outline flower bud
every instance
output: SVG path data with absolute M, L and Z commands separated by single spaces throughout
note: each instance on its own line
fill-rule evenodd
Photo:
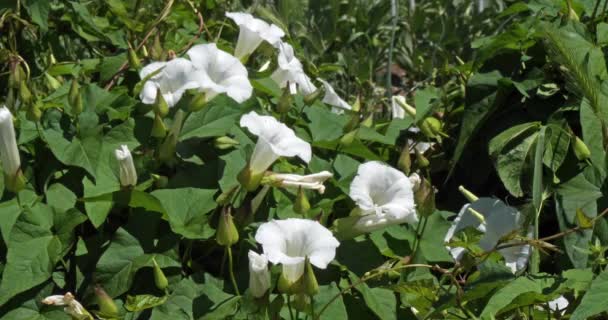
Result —
M 221 136 L 223 137 L 219 137 L 214 140 L 214 146 L 219 149 L 222 150 L 228 149 L 233 147 L 239 145 L 239 142 L 227 136 Z
M 356 129 L 354 130 L 349 132 L 340 138 L 340 145 L 344 146 L 348 146 L 352 144 L 353 143 L 355 139 L 357 134 L 357 130 Z
M 409 175 L 411 168 L 411 156 L 408 142 L 406 140 L 406 142 L 402 150 L 397 164 L 398 168 L 402 171 L 407 175 Z
M 254 252 L 250 250 L 248 253 L 249 265 L 249 290 L 254 298 L 259 298 L 263 296 L 270 287 L 270 274 L 268 268 L 268 261 L 265 255 L 261 255 Z
M 144 58 L 148 58 L 149 56 L 148 50 L 147 49 L 145 45 L 141 47 L 142 53 L 144 57 Z
M 182 110 L 178 110 L 174 117 L 173 122 L 167 136 L 161 145 L 159 149 L 159 159 L 163 162 L 169 164 L 173 162 L 175 155 L 179 134 L 180 134 L 184 118 L 184 113 Z
M 3 167 L 6 187 L 13 192 L 17 192 L 25 186 L 25 178 L 24 178 L 20 168 L 21 165 L 19 151 L 17 145 L 15 132 L 13 124 L 13 116 L 5 106 L 0 109 L 0 158 Z
M 130 151 L 126 145 L 122 145 L 119 149 L 115 150 L 115 156 L 118 161 L 119 167 L 119 174 L 120 182 L 122 187 L 134 187 L 137 183 L 137 174 L 134 165 L 132 156 Z
M 359 96 L 358 95 L 355 101 L 352 106 L 352 108 L 351 110 L 356 113 L 360 111 L 361 107 L 361 100 Z
M 414 198 L 416 205 L 416 210 L 420 216 L 424 216 L 428 217 L 435 212 L 435 192 L 432 186 L 429 181 L 423 178 L 420 182 L 418 188 L 414 192 Z
M 408 104 L 407 103 L 405 99 L 396 99 L 392 100 L 394 101 L 401 107 L 405 110 L 405 111 L 410 117 L 415 119 L 416 115 L 416 109 Z
M 68 101 L 72 109 L 72 114 L 75 115 L 79 115 L 83 110 L 83 105 L 81 96 L 80 92 L 80 88 L 78 83 L 76 79 L 73 79 L 71 85 L 68 95 Z
M 294 202 L 293 208 L 295 212 L 301 214 L 305 214 L 310 208 L 311 207 L 308 199 L 302 187 L 299 187 L 295 203 Z
M 286 86 L 283 91 L 281 96 L 279 99 L 277 106 L 277 112 L 282 113 L 287 113 L 291 107 L 291 106 L 293 102 L 293 97 L 290 91 L 289 86 Z
M 29 105 L 31 103 L 32 99 L 32 95 L 27 85 L 26 81 L 22 81 L 20 84 L 20 86 L 19 90 L 21 102 L 25 105 Z
M 94 290 L 100 313 L 106 317 L 114 317 L 118 316 L 119 312 L 117 307 L 113 300 L 105 291 L 101 286 L 97 285 Z
M 15 66 L 11 71 L 9 75 L 8 83 L 10 88 L 19 89 L 20 86 L 22 82 L 26 80 L 26 76 L 24 71 L 23 70 L 23 69 L 19 63 L 18 62 Z
M 415 152 L 416 158 L 416 162 L 419 168 L 424 168 L 428 167 L 430 163 L 428 159 L 421 153 L 415 148 L 414 150 Z
M 194 96 L 191 98 L 189 106 L 189 110 L 192 112 L 200 111 L 201 110 L 207 105 L 206 94 L 203 92 L 196 92 Z
M 366 127 L 371 127 L 373 124 L 373 113 L 369 115 L 365 120 L 361 122 L 361 126 Z
M 42 112 L 39 106 L 39 102 L 31 104 L 28 108 L 26 115 L 26 119 L 30 120 L 31 121 L 36 122 L 40 120 L 42 116 Z
M 220 216 L 220 217 L 216 235 L 216 240 L 219 245 L 224 246 L 230 246 L 238 242 L 239 238 L 239 234 L 237 229 L 234 223 L 233 218 L 231 214 L 229 209 L 224 209 Z
M 305 294 L 309 296 L 313 296 L 319 292 L 319 286 L 315 276 L 314 271 L 308 257 L 307 256 L 305 263 L 305 270 L 303 275 L 301 279 L 300 278 L 301 284 L 301 293 Z
M 420 129 L 421 131 L 426 137 L 431 138 L 435 138 L 440 134 L 441 130 L 441 122 L 437 119 L 433 117 L 428 117 L 424 119 L 420 125 Z
M 469 202 L 472 203 L 480 199 L 474 194 L 461 185 L 458 189 Z
M 152 129 L 151 134 L 151 136 L 157 138 L 162 138 L 166 136 L 167 130 L 163 120 L 160 115 L 156 114 L 155 115 Z
M 237 176 L 237 179 L 242 186 L 248 191 L 252 191 L 256 190 L 259 186 L 261 181 L 264 176 L 264 172 L 260 173 L 254 173 L 251 169 L 249 165 L 246 165 Z
M 160 88 L 157 88 L 157 91 L 155 103 L 153 105 L 154 112 L 164 118 L 168 113 L 169 111 L 169 107 L 161 92 Z
M 154 281 L 157 288 L 161 290 L 165 290 L 168 286 L 168 281 L 162 270 L 156 261 L 155 258 L 152 258 L 154 277 Z
M 135 70 L 139 70 L 141 68 L 141 64 L 140 60 L 137 55 L 136 51 L 132 48 L 129 48 L 128 51 L 128 58 L 130 66 L 132 66 Z
M 587 146 L 581 139 L 576 136 L 574 136 L 574 142 L 573 147 L 575 155 L 580 161 L 588 159 L 591 155 L 591 152 Z
M 307 105 L 312 105 L 324 92 L 323 87 L 319 87 L 313 92 L 309 94 L 304 97 L 304 103 Z
M 57 90 L 60 86 L 61 88 L 61 82 L 54 77 L 49 74 L 45 72 L 44 74 L 48 87 L 53 90 Z

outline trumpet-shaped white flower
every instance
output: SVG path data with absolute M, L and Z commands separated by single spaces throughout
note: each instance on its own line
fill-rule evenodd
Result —
M 193 65 L 194 71 L 191 76 L 191 80 L 196 82 L 200 91 L 204 93 L 207 101 L 222 93 L 226 93 L 231 98 L 240 103 L 248 99 L 251 95 L 253 89 L 248 79 L 248 74 L 247 70 L 239 60 L 225 51 L 218 49 L 215 43 L 210 43 L 193 46 L 187 53 L 191 60 Z
M 255 252 L 250 250 L 248 253 L 249 265 L 249 289 L 252 295 L 257 298 L 262 297 L 265 293 L 270 287 L 270 274 L 268 268 L 268 260 L 264 254 L 259 254 Z
M 405 105 L 406 101 L 406 100 L 404 96 L 400 95 L 393 95 L 392 98 L 391 103 L 392 115 L 393 119 L 401 119 L 405 118 L 405 113 L 406 115 L 405 109 L 401 106 L 400 102 Z
M 235 50 L 235 56 L 240 59 L 249 56 L 264 40 L 270 44 L 273 45 L 280 41 L 285 34 L 279 27 L 273 24 L 269 24 L 263 20 L 255 18 L 251 14 L 239 12 L 227 12 L 226 16 L 234 21 L 240 28 L 237 44 Z
M 453 222 L 445 237 L 445 242 L 449 241 L 457 232 L 468 227 L 472 227 L 484 233 L 479 242 L 480 248 L 486 251 L 492 250 L 497 244 L 501 238 L 523 228 L 524 217 L 514 208 L 497 199 L 487 198 L 479 198 L 478 200 L 470 204 L 463 206 L 457 217 Z M 531 253 L 529 244 L 501 249 L 498 252 L 504 257 L 506 265 L 514 272 L 521 270 L 526 266 L 529 257 Z M 452 248 L 447 247 L 455 260 L 459 260 L 466 250 L 460 247 Z M 483 219 L 477 216 L 468 209 L 470 208 L 482 215 Z M 531 236 L 531 232 L 527 232 L 528 236 Z
M 569 301 L 562 295 L 559 296 L 559 297 L 553 300 L 548 302 L 549 308 L 553 311 L 561 311 L 562 315 L 564 313 L 569 304 Z
M 303 275 L 305 268 L 305 261 L 307 256 L 311 264 L 321 269 L 325 269 L 329 263 L 333 260 L 339 243 L 329 230 L 316 221 L 304 219 L 292 218 L 284 220 L 274 220 L 261 224 L 255 235 L 255 240 L 262 245 L 264 253 L 270 262 L 282 265 L 283 275 L 290 282 L 295 282 Z
M 91 316 L 84 308 L 75 298 L 69 291 L 64 295 L 54 295 L 44 298 L 41 303 L 48 305 L 61 306 L 65 306 L 64 311 L 69 314 L 78 319 L 84 316 Z
M 190 78 L 194 69 L 193 65 L 189 60 L 182 58 L 176 58 L 167 62 L 153 62 L 145 66 L 140 72 L 140 78 L 143 79 L 154 73 L 145 83 L 143 88 L 140 94 L 140 98 L 144 104 L 152 104 L 156 101 L 156 96 L 159 90 L 168 106 L 172 107 L 177 104 L 187 89 L 197 88 L 197 83 Z
M 372 161 L 360 165 L 358 169 L 357 175 L 353 180 L 350 186 L 350 197 L 355 201 L 359 208 L 362 216 L 355 225 L 354 228 L 366 232 L 376 230 L 391 224 L 410 223 L 414 223 L 418 221 L 415 208 L 413 187 L 412 183 L 408 177 L 400 171 L 378 161 Z
M 15 132 L 13 124 L 13 117 L 10 111 L 4 106 L 0 108 L 0 159 L 1 159 L 3 168 L 6 174 L 13 177 L 20 169 L 21 164 L 20 161 L 20 157 L 17 145 Z
M 279 48 L 278 61 L 278 67 L 271 76 L 271 79 L 277 83 L 281 89 L 288 86 L 292 94 L 296 93 L 298 88 L 303 94 L 307 95 L 313 93 L 317 89 L 304 71 L 301 63 L 295 56 L 293 47 L 287 43 L 283 42 L 278 42 L 277 47 Z
M 436 143 L 428 142 L 416 141 L 412 139 L 408 139 L 408 144 L 410 147 L 410 151 L 414 153 L 414 148 L 415 149 L 421 154 L 425 153 L 428 150 L 432 148 L 435 144 Z M 420 129 L 416 127 L 410 127 L 407 132 L 413 133 L 415 134 L 420 132 Z
M 254 150 L 249 165 L 250 170 L 255 174 L 263 173 L 267 169 L 281 156 L 290 157 L 297 156 L 307 163 L 311 160 L 311 148 L 310 144 L 296 136 L 293 130 L 288 127 L 271 116 L 260 116 L 256 112 L 252 111 L 241 117 L 240 122 L 241 127 L 246 127 L 253 134 L 259 137 Z
M 322 184 L 329 178 L 333 177 L 332 173 L 328 171 L 322 171 L 322 172 L 306 175 L 288 174 L 272 173 L 269 175 L 269 179 L 274 182 L 283 187 L 300 187 L 306 189 L 317 190 L 321 194 L 323 194 L 325 190 L 325 186 Z
M 324 80 L 319 78 L 318 80 L 321 82 L 325 90 L 325 94 L 322 102 L 327 104 L 333 106 L 332 111 L 336 113 L 341 113 L 345 110 L 350 110 L 353 108 L 340 97 L 337 94 L 334 89 L 329 83 Z
M 126 145 L 122 145 L 119 149 L 115 150 L 115 156 L 118 161 L 119 167 L 119 174 L 120 182 L 122 186 L 135 186 L 137 183 L 137 174 L 134 165 L 132 156 L 130 151 Z

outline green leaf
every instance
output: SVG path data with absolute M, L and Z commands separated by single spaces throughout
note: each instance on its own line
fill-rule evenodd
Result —
M 591 286 L 587 292 L 583 297 L 580 304 L 573 313 L 570 319 L 573 320 L 582 320 L 590 318 L 592 316 L 608 310 L 608 304 L 605 303 L 608 298 L 608 271 L 604 271 L 595 278 L 591 284 Z
M 436 211 L 428 217 L 427 220 L 425 229 L 420 240 L 419 248 L 420 252 L 428 262 L 449 262 L 454 261 L 445 246 L 444 237 L 451 225 L 446 219 L 445 216 L 449 212 L 440 211 Z
M 500 314 L 500 310 L 507 307 L 513 300 L 522 294 L 532 292 L 542 294 L 544 290 L 552 286 L 555 282 L 555 280 L 549 277 L 544 277 L 539 276 L 525 277 L 520 277 L 510 282 L 496 292 L 488 301 L 480 316 L 483 319 L 490 318 Z
M 314 105 L 305 109 L 304 112 L 310 121 L 308 125 L 314 142 L 321 141 L 332 141 L 337 139 L 342 136 L 344 127 L 348 121 L 348 117 L 338 115 L 328 110 L 317 105 Z
M 314 303 L 314 308 L 317 315 L 321 310 L 324 307 L 329 303 L 326 309 L 320 316 L 318 319 L 337 320 L 348 319 L 348 317 L 344 303 L 341 295 L 339 295 L 340 291 L 337 286 L 333 283 L 328 285 L 320 286 L 320 292 L 315 296 Z M 330 300 L 336 296 L 337 294 L 338 296 L 334 301 Z
M 25 3 L 25 7 L 26 7 L 31 17 L 33 22 L 40 26 L 41 30 L 45 32 L 48 30 L 48 20 L 50 9 L 50 1 L 46 0 L 27 0 Z
M 431 114 L 434 100 L 439 99 L 439 89 L 432 87 L 427 87 L 421 90 L 417 90 L 414 97 L 414 101 L 416 110 L 416 115 L 415 120 L 417 123 Z
M 125 305 L 125 309 L 131 312 L 141 311 L 147 309 L 155 307 L 161 305 L 166 302 L 168 296 L 162 296 L 158 297 L 153 295 L 146 294 L 142 295 L 138 295 L 134 296 L 128 295 Z
M 45 139 L 54 155 L 58 160 L 67 165 L 79 167 L 84 169 L 95 178 L 96 176 L 96 170 L 100 157 L 100 153 L 102 146 L 102 141 L 100 137 L 88 137 L 81 140 L 77 137 L 73 137 L 71 141 L 65 139 L 62 132 L 54 129 L 48 129 L 44 131 Z
M 382 288 L 371 288 L 365 283 L 361 283 L 354 288 L 361 293 L 367 307 L 381 319 L 386 320 L 397 319 L 396 311 L 396 299 L 394 294 L 391 290 Z M 349 275 L 353 284 L 360 280 L 352 271 Z
M 180 142 L 190 138 L 202 138 L 220 136 L 227 134 L 240 117 L 244 110 L 242 106 L 238 104 L 233 100 L 223 95 L 215 97 L 202 111 L 192 113 L 185 121 L 179 138 Z
M 570 144 L 570 135 L 563 129 L 559 126 L 550 123 L 547 127 L 547 137 L 545 140 L 545 150 L 543 158 L 543 163 L 555 173 L 562 165 L 567 155 Z
M 606 154 L 604 148 L 603 141 L 604 137 L 603 136 L 602 121 L 593 110 L 587 99 L 582 99 L 580 107 L 580 120 L 583 136 L 583 140 L 588 147 L 591 154 L 590 159 L 595 168 L 599 171 L 602 176 L 606 177 Z
M 601 22 L 595 27 L 597 28 L 596 32 L 597 42 L 598 45 L 607 45 L 608 43 L 608 24 L 603 22 Z
M 46 195 L 47 199 L 47 203 L 52 207 L 56 209 L 60 212 L 64 212 L 74 207 L 76 203 L 77 198 L 75 194 L 70 190 L 63 185 L 58 183 L 54 183 L 47 190 Z
M 214 235 L 214 231 L 209 224 L 209 217 L 208 213 L 216 207 L 213 197 L 217 190 L 209 190 L 190 188 L 184 188 L 182 189 L 171 189 L 157 190 L 152 193 L 153 196 L 160 200 L 161 204 L 166 210 L 169 222 L 173 231 L 190 239 L 207 239 Z

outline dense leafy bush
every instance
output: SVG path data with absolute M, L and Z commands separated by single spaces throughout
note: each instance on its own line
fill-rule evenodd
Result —
M 340 1 L 307 0 L 245 1 L 108 1 L 18 0 L 0 2 L 0 102 L 0 157 L 4 179 L 0 179 L 0 318 L 5 319 L 452 319 L 603 318 L 606 314 L 608 224 L 606 218 L 608 89 L 605 53 L 608 40 L 607 1 L 410 1 L 372 0 Z

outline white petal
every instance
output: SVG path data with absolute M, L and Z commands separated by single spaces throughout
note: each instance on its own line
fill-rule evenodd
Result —
M 5 173 L 10 176 L 15 175 L 19 170 L 21 165 L 19 151 L 17 145 L 15 132 L 13 122 L 13 117 L 10 111 L 3 105 L 0 109 L 0 159 Z
M 287 43 L 279 42 L 275 45 L 279 48 L 278 63 L 278 67 L 270 77 L 282 88 L 296 84 L 300 91 L 305 95 L 313 93 L 317 89 L 309 78 L 304 72 L 301 62 L 295 57 L 293 47 Z M 294 93 L 292 89 L 291 93 Z
M 392 98 L 391 104 L 392 108 L 392 117 L 395 119 L 401 119 L 405 118 L 405 110 L 398 102 L 406 103 L 406 100 L 404 96 L 398 95 L 394 95 Z
M 317 173 L 308 175 L 286 174 L 281 174 L 273 173 L 269 176 L 272 180 L 277 181 L 284 187 L 301 187 L 307 189 L 318 190 L 320 194 L 324 193 L 325 188 L 323 184 L 329 178 L 333 177 L 332 173 L 328 171 L 324 171 Z
M 181 58 L 176 58 L 167 62 L 154 62 L 144 67 L 140 72 L 140 77 L 143 79 L 153 72 L 160 71 L 144 83 L 144 87 L 140 94 L 140 98 L 144 104 L 153 104 L 156 98 L 158 88 L 170 108 L 176 105 L 181 98 L 185 90 L 197 87 L 197 83 L 189 79 L 193 70 L 193 65 L 189 60 Z
M 569 304 L 568 300 L 563 296 L 559 296 L 559 297 L 553 300 L 548 302 L 550 310 L 557 311 L 563 310 L 567 308 Z
M 209 101 L 209 96 L 214 96 L 221 93 L 225 93 L 234 100 L 240 103 L 248 99 L 251 95 L 253 89 L 248 79 L 248 74 L 247 70 L 237 58 L 217 48 L 216 44 L 211 43 L 209 44 L 203 44 L 192 47 L 187 53 L 191 60 L 196 70 L 192 75 L 191 79 L 198 83 L 200 92 L 205 92 Z
M 48 305 L 52 305 L 61 306 L 66 305 L 66 303 L 63 295 L 51 295 L 53 296 L 49 296 L 42 300 L 42 303 Z
M 323 99 L 322 102 L 332 106 L 348 110 L 352 110 L 352 107 L 341 98 L 338 96 L 334 89 L 329 83 L 322 79 L 318 78 L 317 80 L 321 82 L 323 85 L 325 90 L 325 94 Z
M 264 21 L 253 17 L 251 14 L 239 12 L 229 12 L 225 15 L 232 19 L 240 28 L 239 36 L 235 50 L 235 56 L 240 59 L 252 53 L 259 45 L 263 41 L 265 41 L 272 45 L 280 41 L 284 34 L 282 30 L 274 24 L 270 25 Z
M 122 186 L 135 186 L 137 183 L 137 174 L 134 165 L 132 156 L 130 151 L 126 145 L 122 145 L 119 149 L 115 150 L 115 156 L 118 161 L 119 165 L 119 173 L 120 181 Z
M 377 161 L 371 161 L 359 166 L 357 175 L 353 180 L 350 187 L 350 197 L 354 200 L 361 210 L 363 214 L 374 214 L 381 215 L 381 221 L 377 223 L 390 223 L 417 222 L 417 217 L 415 211 L 415 206 L 413 196 L 413 187 L 409 179 L 402 172 Z M 375 221 L 371 218 L 366 223 L 369 225 Z M 382 218 L 388 220 L 383 222 Z
M 261 255 L 251 250 L 248 252 L 250 277 L 249 282 L 249 288 L 251 292 L 254 297 L 259 297 L 263 296 L 266 291 L 270 288 L 270 274 L 268 270 L 268 261 L 265 255 Z

